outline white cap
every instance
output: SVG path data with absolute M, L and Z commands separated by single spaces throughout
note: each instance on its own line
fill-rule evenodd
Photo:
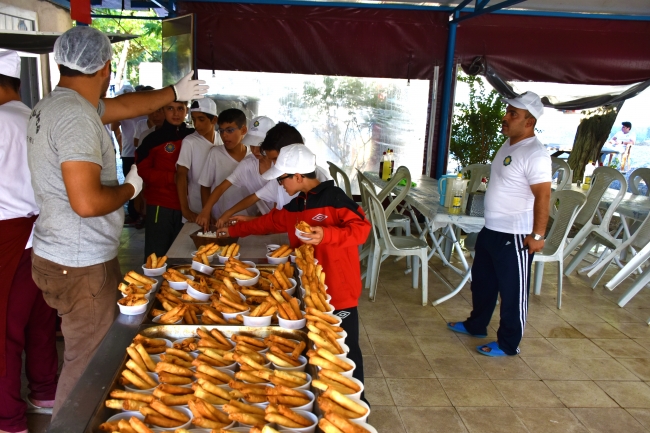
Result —
M 537 120 L 542 116 L 544 112 L 544 108 L 540 98 L 538 95 L 529 91 L 522 94 L 515 98 L 509 99 L 502 99 L 503 102 L 517 108 L 522 109 L 528 110 Z
M 110 41 L 106 35 L 100 31 L 94 28 L 86 26 L 78 26 L 70 29 L 57 38 L 54 45 L 54 59 L 57 64 L 79 71 L 85 74 L 92 74 L 103 68 L 107 62 L 111 60 L 112 56 L 112 49 Z
M 316 169 L 316 156 L 303 144 L 293 144 L 283 147 L 280 151 L 279 155 L 275 164 L 267 171 L 262 175 L 264 179 L 271 180 L 276 179 L 284 174 L 305 174 L 314 172 Z
M 13 51 L 4 51 L 0 53 L 0 74 L 11 77 L 20 79 L 21 67 L 21 60 L 17 52 Z
M 249 124 L 247 133 L 242 141 L 243 144 L 249 146 L 261 146 L 262 141 L 264 140 L 268 131 L 275 126 L 275 122 L 271 119 L 265 116 L 259 116 L 252 119 Z
M 217 107 L 215 102 L 211 98 L 206 97 L 201 99 L 195 100 L 191 103 L 190 112 L 200 112 L 211 115 L 217 116 Z

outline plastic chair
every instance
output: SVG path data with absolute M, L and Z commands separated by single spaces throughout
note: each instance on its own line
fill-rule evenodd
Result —
M 605 284 L 605 287 L 611 291 L 615 288 L 623 281 L 631 275 L 649 259 L 650 259 L 650 243 L 648 243 L 633 257 L 630 260 L 609 282 Z M 650 280 L 650 267 L 647 267 L 636 279 L 633 284 L 629 287 L 627 292 L 619 299 L 618 304 L 620 307 L 624 307 L 639 291 L 643 289 Z
M 631 193 L 637 195 L 643 195 L 648 196 L 650 192 L 650 168 L 638 168 L 633 171 L 630 175 L 628 179 L 628 185 Z M 642 194 L 639 190 L 639 184 L 642 179 L 647 186 L 645 194 Z
M 554 208 L 558 202 L 554 220 L 547 237 L 544 247 L 542 251 L 534 255 L 533 260 L 535 264 L 535 270 L 534 293 L 540 295 L 543 275 L 544 262 L 558 262 L 557 301 L 557 308 L 561 310 L 561 302 L 563 278 L 563 264 L 564 248 L 569 232 L 578 213 L 586 201 L 586 196 L 579 192 L 568 190 L 558 190 L 551 195 L 551 202 Z
M 469 171 L 471 176 L 469 181 L 467 191 L 470 192 L 476 192 L 481 183 L 482 177 L 488 178 L 490 177 L 491 169 L 491 164 L 472 164 L 464 168 L 460 171 L 462 172 L 464 179 Z
M 558 172 L 558 179 L 560 179 L 556 188 L 556 190 L 564 190 L 567 184 L 571 184 L 572 176 L 572 171 L 567 161 L 563 159 L 555 157 L 551 157 L 552 163 L 552 179 Z
M 418 273 L 421 260 L 422 278 L 422 304 L 426 307 L 428 296 L 428 246 L 425 241 L 415 237 L 390 235 L 388 228 L 386 214 L 378 197 L 375 193 L 373 185 L 366 180 L 361 180 L 361 187 L 367 197 L 369 209 L 372 216 L 373 234 L 372 253 L 369 257 L 370 293 L 369 299 L 375 302 L 380 268 L 382 262 L 389 256 L 413 256 L 413 271 L 412 282 L 413 288 L 418 288 Z
M 572 228 L 578 231 L 564 251 L 564 258 L 566 258 L 593 232 L 598 233 L 603 240 L 607 240 L 616 247 L 617 244 L 609 232 L 609 224 L 616 209 L 625 195 L 627 187 L 627 183 L 623 175 L 615 169 L 607 167 L 599 167 L 594 170 L 591 186 L 586 195 L 586 200 L 585 204 L 576 217 Z M 621 183 L 621 188 L 617 193 L 614 199 L 602 218 L 600 224 L 594 224 L 593 220 L 599 206 L 602 197 L 608 189 L 610 184 L 617 180 Z M 590 250 L 583 247 L 576 255 L 564 272 L 568 277 Z
M 352 198 L 351 183 L 349 177 L 346 172 L 339 167 L 335 164 L 327 160 L 329 167 L 330 176 L 331 175 L 337 186 L 343 189 L 348 197 Z M 341 183 L 343 183 L 344 187 L 341 187 Z M 342 179 L 341 181 L 338 179 Z

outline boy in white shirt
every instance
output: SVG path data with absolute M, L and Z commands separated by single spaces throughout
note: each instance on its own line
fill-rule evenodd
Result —
M 213 207 L 227 190 L 232 186 L 245 190 L 247 194 L 251 194 L 266 185 L 269 181 L 263 178 L 262 174 L 268 170 L 272 164 L 267 158 L 261 155 L 260 147 L 268 131 L 275 126 L 275 121 L 265 116 L 258 116 L 249 123 L 248 132 L 241 142 L 250 148 L 251 153 L 246 156 L 230 175 L 213 190 L 196 219 L 196 223 L 200 225 L 207 231 L 211 221 L 211 211 Z M 268 213 L 273 206 L 273 202 L 269 203 L 258 201 L 257 206 L 262 214 Z
M 250 149 L 242 143 L 243 137 L 248 133 L 246 115 L 239 109 L 227 109 L 219 114 L 218 123 L 220 136 L 223 142 L 223 146 L 215 146 L 210 151 L 199 178 L 199 183 L 201 187 L 201 206 L 199 212 L 207 202 L 212 191 L 220 185 L 235 169 L 240 162 L 250 153 Z M 244 188 L 233 186 L 223 193 L 221 197 L 212 208 L 212 215 L 216 217 L 248 194 Z

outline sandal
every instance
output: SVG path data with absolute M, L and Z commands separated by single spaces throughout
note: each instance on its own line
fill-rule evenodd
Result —
M 488 336 L 486 335 L 476 335 L 472 334 L 468 331 L 467 330 L 464 325 L 463 322 L 457 322 L 456 321 L 454 325 L 450 324 L 453 322 L 447 322 L 447 327 L 451 330 L 455 332 L 472 336 L 478 338 L 485 338 Z
M 53 407 L 45 407 L 39 406 L 33 403 L 29 397 L 26 397 L 25 400 L 27 403 L 28 407 L 26 412 L 30 414 L 47 414 L 51 415 L 53 410 Z
M 480 354 L 491 357 L 505 357 L 509 355 L 502 351 L 499 346 L 497 341 L 483 345 L 477 346 L 476 349 Z M 485 348 L 491 349 L 488 351 L 482 350 Z

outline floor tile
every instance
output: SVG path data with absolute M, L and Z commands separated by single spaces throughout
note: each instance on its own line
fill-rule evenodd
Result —
M 440 358 L 427 356 L 427 358 L 436 375 L 439 379 L 444 378 L 484 379 L 488 378 L 480 366 L 473 357 L 463 357 L 459 358 L 447 357 Z
M 616 432 L 635 433 L 647 433 L 641 424 L 622 408 L 574 408 L 570 411 L 593 433 L 612 433 Z
M 400 407 L 419 406 L 451 406 L 451 402 L 447 397 L 445 392 L 437 379 L 397 379 L 391 378 L 385 380 L 396 406 Z
M 377 334 L 369 334 L 368 337 L 376 355 L 420 355 L 422 353 L 414 337 L 396 334 L 381 335 Z
M 527 379 L 536 380 L 540 378 L 530 369 L 530 367 L 517 356 L 501 358 L 496 358 L 478 355 L 475 359 L 491 380 L 502 379 Z
M 585 323 L 571 322 L 570 324 L 576 329 L 588 338 L 597 338 L 601 339 L 618 338 L 625 338 L 626 336 L 611 325 L 611 324 L 603 322 L 597 322 Z
M 650 386 L 642 382 L 623 381 L 597 381 L 596 384 L 602 389 L 623 408 L 650 408 Z
M 468 433 L 460 417 L 455 409 L 451 407 L 447 408 L 435 407 L 398 407 L 399 413 L 406 428 L 406 433 Z
M 636 375 L 635 375 L 627 369 L 616 360 L 611 358 L 605 358 L 591 359 L 582 358 L 578 359 L 573 359 L 573 363 L 592 380 L 616 380 L 637 381 L 638 379 Z
M 565 338 L 561 339 L 557 338 L 550 338 L 547 340 L 563 354 L 563 355 L 574 358 L 609 358 L 609 355 L 588 339 L 577 339 Z
M 490 380 L 447 379 L 439 379 L 441 385 L 452 403 L 456 407 L 461 407 L 465 406 L 472 407 L 499 406 L 506 406 L 508 405 L 499 392 Z
M 546 380 L 544 382 L 559 399 L 562 403 L 568 407 L 618 407 L 615 401 L 610 398 L 607 394 L 592 381 L 564 381 Z
M 536 321 L 533 323 L 529 321 L 529 325 L 533 327 L 538 333 L 547 338 L 585 338 L 585 336 L 569 324 L 565 322 L 559 324 L 557 323 L 545 321 Z
M 572 413 L 569 409 L 563 408 L 519 408 L 514 410 L 515 413 L 528 429 L 530 433 L 588 433 L 588 431 Z
M 404 425 L 403 425 L 399 414 L 395 406 L 373 406 L 370 414 L 368 418 L 368 423 L 375 427 L 379 433 L 405 433 Z
M 415 339 L 420 349 L 425 356 L 444 357 L 469 357 L 470 355 L 466 348 L 455 335 L 449 335 L 445 337 L 416 336 Z
M 609 323 L 616 322 L 622 323 L 626 322 L 637 323 L 644 321 L 622 308 L 617 305 L 613 305 L 613 307 L 607 308 L 587 308 Z
M 521 357 L 526 363 L 541 379 L 548 380 L 588 380 L 588 377 L 568 358 L 540 357 Z
M 535 356 L 535 357 L 542 356 L 563 356 L 553 345 L 549 343 L 547 339 L 543 338 L 523 338 L 520 344 L 520 354 L 528 357 Z M 528 329 L 525 331 L 528 332 Z
M 511 408 L 488 408 L 466 407 L 456 409 L 470 433 L 527 433 L 528 431 Z
M 603 322 L 604 320 L 600 317 L 592 312 L 583 307 L 579 307 L 571 308 L 570 306 L 563 304 L 563 308 L 556 311 L 557 315 L 568 322 Z
M 647 429 L 650 429 L 650 409 L 626 409 L 629 414 L 631 415 L 640 423 Z
M 650 358 L 621 358 L 616 360 L 642 380 L 646 381 L 650 381 Z
M 367 355 L 373 354 L 375 353 L 367 335 L 360 335 L 359 338 L 359 346 L 363 354 L 369 354 Z
M 424 356 L 413 355 L 409 356 L 394 356 L 377 356 L 377 358 L 385 377 L 392 377 L 396 378 L 405 377 L 412 377 L 435 378 L 435 375 L 431 367 Z
M 365 396 L 372 406 L 378 405 L 381 406 L 390 406 L 395 404 L 392 398 L 386 382 L 384 378 L 369 378 L 364 378 Z
M 633 340 L 629 339 L 593 339 L 592 341 L 611 356 L 617 358 L 650 358 L 650 352 Z
M 626 335 L 631 338 L 650 338 L 650 327 L 645 323 L 621 323 L 613 322 L 612 325 L 617 329 Z
M 421 317 L 414 316 L 416 317 L 404 317 L 404 321 L 410 332 L 414 336 L 427 336 L 444 338 L 453 335 L 453 332 L 448 329 L 447 330 L 446 321 L 437 318 Z
M 409 331 L 401 317 L 383 320 L 379 318 L 374 318 L 364 319 L 363 322 L 364 327 L 367 334 L 386 334 L 384 335 L 393 334 L 403 334 L 410 335 Z
M 364 353 L 363 357 L 364 377 L 383 377 L 383 373 L 375 355 L 365 355 Z
M 527 407 L 532 408 L 536 407 L 540 408 L 545 407 L 565 407 L 562 403 L 548 387 L 542 381 L 536 380 L 494 380 L 493 383 L 511 407 Z

